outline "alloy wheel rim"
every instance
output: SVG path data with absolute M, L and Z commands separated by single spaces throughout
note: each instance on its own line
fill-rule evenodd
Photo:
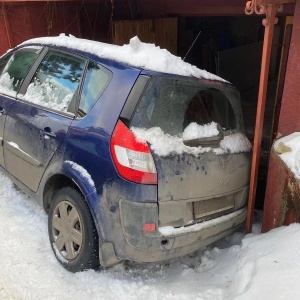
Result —
M 81 250 L 83 241 L 82 225 L 82 221 L 76 208 L 68 201 L 62 201 L 57 204 L 54 210 L 52 221 L 52 232 L 55 246 L 59 252 L 65 259 L 70 260 L 75 259 L 79 254 Z

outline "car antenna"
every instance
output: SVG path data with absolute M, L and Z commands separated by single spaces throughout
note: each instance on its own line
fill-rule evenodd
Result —
M 191 46 L 188 50 L 186 54 L 183 59 L 184 62 L 186 58 L 192 48 L 197 40 L 201 33 L 201 30 L 200 30 L 197 36 L 193 42 Z

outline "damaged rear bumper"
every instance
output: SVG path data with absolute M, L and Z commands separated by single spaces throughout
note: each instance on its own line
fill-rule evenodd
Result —
M 229 214 L 207 221 L 184 227 L 174 228 L 170 226 L 162 227 L 158 228 L 158 206 L 154 203 L 139 203 L 120 200 L 120 207 L 121 225 L 126 246 L 122 244 L 121 240 L 114 246 L 118 258 L 140 262 L 152 262 L 161 261 L 181 256 L 195 251 L 201 247 L 205 246 L 227 235 L 235 230 L 243 224 L 246 218 L 247 211 L 245 207 Z M 156 230 L 153 232 L 145 232 L 142 225 L 150 223 L 156 222 Z M 123 250 L 120 256 L 117 252 L 121 247 Z

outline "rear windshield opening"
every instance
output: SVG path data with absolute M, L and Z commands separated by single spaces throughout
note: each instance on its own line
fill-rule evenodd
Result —
M 242 129 L 241 111 L 238 92 L 233 88 L 215 82 L 203 83 L 197 79 L 184 79 L 160 77 L 153 77 L 150 81 L 138 104 L 135 113 L 131 122 L 131 127 L 145 128 L 160 127 L 166 133 L 173 135 L 181 135 L 186 127 L 191 123 L 195 122 L 200 125 L 216 122 L 225 130 L 233 131 Z

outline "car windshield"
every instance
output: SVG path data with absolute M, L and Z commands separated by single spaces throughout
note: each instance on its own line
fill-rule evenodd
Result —
M 233 131 L 242 129 L 242 120 L 239 96 L 238 92 L 231 85 L 212 81 L 202 81 L 198 79 L 183 79 L 164 77 L 152 77 L 149 82 L 138 104 L 134 115 L 131 122 L 132 127 L 144 128 L 159 127 L 166 133 L 173 135 L 180 135 L 189 124 L 193 122 L 202 125 L 214 122 L 218 123 L 224 130 L 229 130 Z

